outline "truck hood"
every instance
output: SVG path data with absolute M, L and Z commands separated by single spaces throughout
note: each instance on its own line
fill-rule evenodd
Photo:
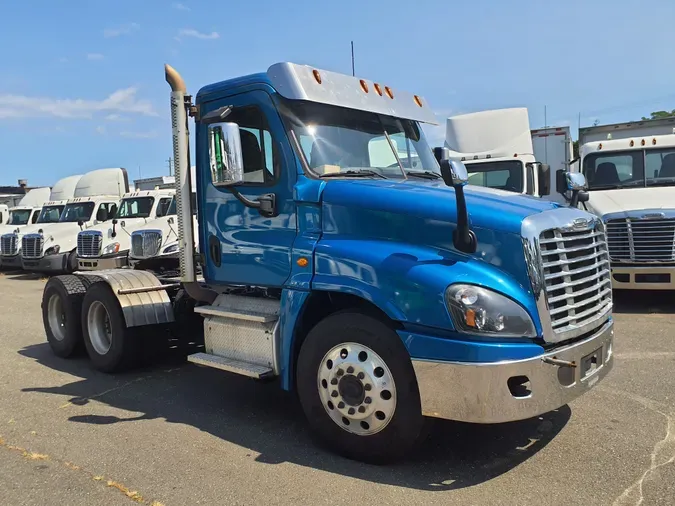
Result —
M 103 245 L 115 242 L 120 242 L 120 250 L 124 250 L 129 249 L 130 239 L 130 234 L 136 230 L 143 228 L 148 228 L 148 224 L 155 220 L 139 219 L 119 219 L 115 227 L 116 236 L 112 237 L 113 224 L 110 220 L 93 226 L 86 229 L 88 231 L 97 231 L 102 233 L 103 237 Z M 125 221 L 125 227 L 120 226 L 122 221 Z
M 589 191 L 589 201 L 585 203 L 586 208 L 591 212 L 601 217 L 607 214 L 645 210 L 666 209 L 671 209 L 675 208 L 675 189 L 672 187 L 655 187 L 653 188 L 634 188 L 610 190 L 601 190 Z
M 334 180 L 326 183 L 322 197 L 324 204 L 345 206 L 355 209 L 359 208 L 418 217 L 426 219 L 456 223 L 456 211 L 455 190 L 445 185 L 441 179 L 426 181 L 414 177 L 407 180 Z M 539 198 L 478 186 L 466 185 L 465 192 L 470 224 L 471 226 L 520 235 L 522 220 L 533 214 L 560 207 L 560 204 Z

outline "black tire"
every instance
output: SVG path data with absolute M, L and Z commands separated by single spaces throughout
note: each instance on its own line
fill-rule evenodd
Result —
M 351 459 L 378 464 L 394 461 L 406 455 L 424 436 L 425 425 L 416 378 L 408 352 L 395 331 L 382 321 L 354 310 L 332 314 L 316 325 L 309 333 L 302 345 L 298 358 L 296 374 L 298 396 L 310 426 L 325 444 L 333 451 Z M 373 435 L 361 435 L 348 432 L 328 415 L 328 407 L 324 407 L 319 392 L 318 372 L 324 356 L 333 348 L 346 342 L 355 343 L 368 347 L 383 360 L 391 373 L 396 389 L 396 402 L 393 414 L 385 427 Z
M 69 255 L 67 259 L 67 263 L 65 267 L 66 272 L 70 274 L 71 273 L 77 270 L 78 266 L 78 262 L 77 257 L 76 250 L 73 250 Z
M 62 358 L 68 358 L 82 353 L 83 347 L 81 321 L 81 308 L 87 286 L 81 279 L 72 275 L 63 275 L 50 278 L 45 286 L 41 305 L 42 309 L 43 323 L 48 342 L 54 354 Z M 61 319 L 61 326 L 55 321 L 50 324 L 50 302 L 51 298 L 56 298 L 55 303 L 60 305 Z M 59 308 L 51 308 L 55 310 Z
M 135 330 L 127 328 L 121 307 L 110 286 L 106 283 L 100 282 L 90 286 L 83 299 L 81 317 L 84 344 L 88 355 L 95 369 L 110 373 L 124 370 L 133 366 L 139 355 L 139 344 Z M 92 306 L 100 307 L 101 304 L 108 316 L 109 342 L 109 348 L 104 351 L 97 351 L 97 347 L 92 342 L 92 333 L 96 330 L 89 327 L 89 314 Z

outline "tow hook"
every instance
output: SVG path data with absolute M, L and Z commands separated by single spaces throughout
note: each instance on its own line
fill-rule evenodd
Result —
M 577 366 L 576 362 L 572 361 L 568 361 L 560 359 L 558 359 L 554 357 L 546 357 L 542 358 L 543 362 L 551 365 L 555 365 L 559 366 L 564 367 L 576 368 Z

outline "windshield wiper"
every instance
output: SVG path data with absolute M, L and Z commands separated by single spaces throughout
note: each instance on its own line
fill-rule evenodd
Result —
M 405 171 L 408 176 L 414 176 L 419 177 L 425 179 L 438 179 L 442 177 L 441 175 L 432 171 L 419 171 L 407 170 L 409 171 Z
M 382 174 L 371 170 L 365 169 L 353 169 L 339 172 L 324 174 L 318 177 L 323 178 L 346 177 L 378 177 L 384 179 L 388 179 Z

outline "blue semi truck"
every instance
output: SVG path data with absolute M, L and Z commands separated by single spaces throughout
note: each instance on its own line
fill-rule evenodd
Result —
M 165 78 L 170 83 L 180 267 L 178 274 L 137 269 L 79 272 L 49 279 L 41 300 L 45 332 L 55 354 L 67 358 L 85 349 L 94 367 L 110 373 L 134 365 L 142 339 L 165 334 L 203 342 L 203 348 L 187 356 L 190 362 L 277 383 L 296 393 L 312 429 L 335 451 L 354 459 L 380 463 L 403 456 L 423 436 L 426 416 L 480 423 L 497 423 L 529 418 L 562 406 L 590 389 L 612 369 L 613 319 L 608 254 L 602 221 L 584 211 L 531 197 L 468 185 L 464 164 L 433 153 L 420 126 L 436 120 L 424 98 L 375 82 L 297 64 L 279 63 L 264 73 L 231 79 L 201 88 L 193 102 L 179 73 L 166 65 Z M 191 202 L 189 124 L 194 119 L 196 159 L 196 202 Z M 198 226 L 193 226 L 193 207 L 197 208 Z

